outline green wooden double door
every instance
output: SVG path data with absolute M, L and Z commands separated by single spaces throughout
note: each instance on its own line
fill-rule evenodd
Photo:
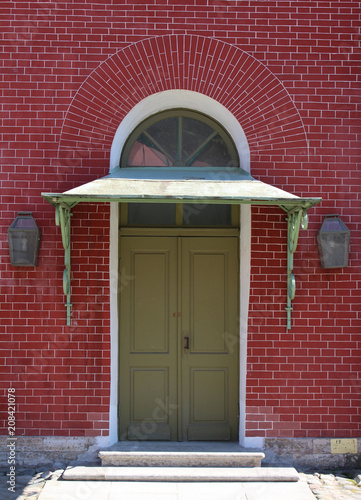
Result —
M 119 405 L 119 434 L 121 440 L 238 440 L 238 366 L 239 353 L 238 330 L 238 242 L 236 237 L 131 237 L 121 237 L 120 344 Z

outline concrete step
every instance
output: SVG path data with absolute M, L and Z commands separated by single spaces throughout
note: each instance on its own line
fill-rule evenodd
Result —
M 250 468 L 226 467 L 96 467 L 77 466 L 73 467 L 69 467 L 63 472 L 63 480 L 86 481 L 128 481 L 151 482 L 249 482 L 295 482 L 299 480 L 298 472 L 293 468 L 268 468 L 254 467 Z
M 266 456 L 261 452 L 223 452 L 169 451 L 99 451 L 99 457 L 103 466 L 125 466 L 134 467 L 138 466 L 155 467 L 260 467 L 262 459 Z
M 94 500 L 147 500 L 232 500 L 316 500 L 306 482 L 301 481 L 295 482 L 246 482 L 242 483 L 236 482 L 155 482 L 87 481 L 47 481 L 40 495 L 39 500 L 67 500 L 71 499 Z M 14 496 L 10 499 L 15 500 Z

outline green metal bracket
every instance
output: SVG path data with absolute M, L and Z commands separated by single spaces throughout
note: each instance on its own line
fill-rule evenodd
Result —
M 67 298 L 66 304 L 67 312 L 67 325 L 70 326 L 71 324 L 71 254 L 71 215 L 72 217 L 71 207 L 65 204 L 57 204 L 55 207 L 55 217 L 56 225 L 61 227 L 62 241 L 65 252 L 65 268 L 63 274 L 63 291 Z
M 303 229 L 307 229 L 308 223 L 308 219 L 307 210 L 302 208 L 297 208 L 289 211 L 286 219 L 288 224 L 287 258 L 287 305 L 286 309 L 287 313 L 287 330 L 291 329 L 291 323 L 292 301 L 295 296 L 296 286 L 295 277 L 293 273 L 293 256 L 296 250 L 297 246 L 300 227 Z

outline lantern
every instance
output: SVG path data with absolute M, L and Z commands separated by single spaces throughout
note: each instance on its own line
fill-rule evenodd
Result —
M 8 229 L 8 236 L 10 255 L 10 261 L 12 266 L 28 266 L 37 267 L 38 253 L 40 243 L 41 233 L 33 217 L 31 212 L 18 212 L 17 216 Z
M 348 263 L 350 240 L 350 232 L 337 214 L 335 215 L 326 215 L 321 227 L 316 236 L 320 260 L 322 268 L 338 268 L 347 267 Z

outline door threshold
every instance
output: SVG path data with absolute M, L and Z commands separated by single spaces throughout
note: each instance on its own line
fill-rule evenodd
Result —
M 238 442 L 222 441 L 184 441 L 180 442 L 174 441 L 119 441 L 110 447 L 105 449 L 108 451 L 131 451 L 154 452 L 158 451 L 163 452 L 212 452 L 229 453 L 240 452 L 259 451 L 259 449 L 244 448 Z

